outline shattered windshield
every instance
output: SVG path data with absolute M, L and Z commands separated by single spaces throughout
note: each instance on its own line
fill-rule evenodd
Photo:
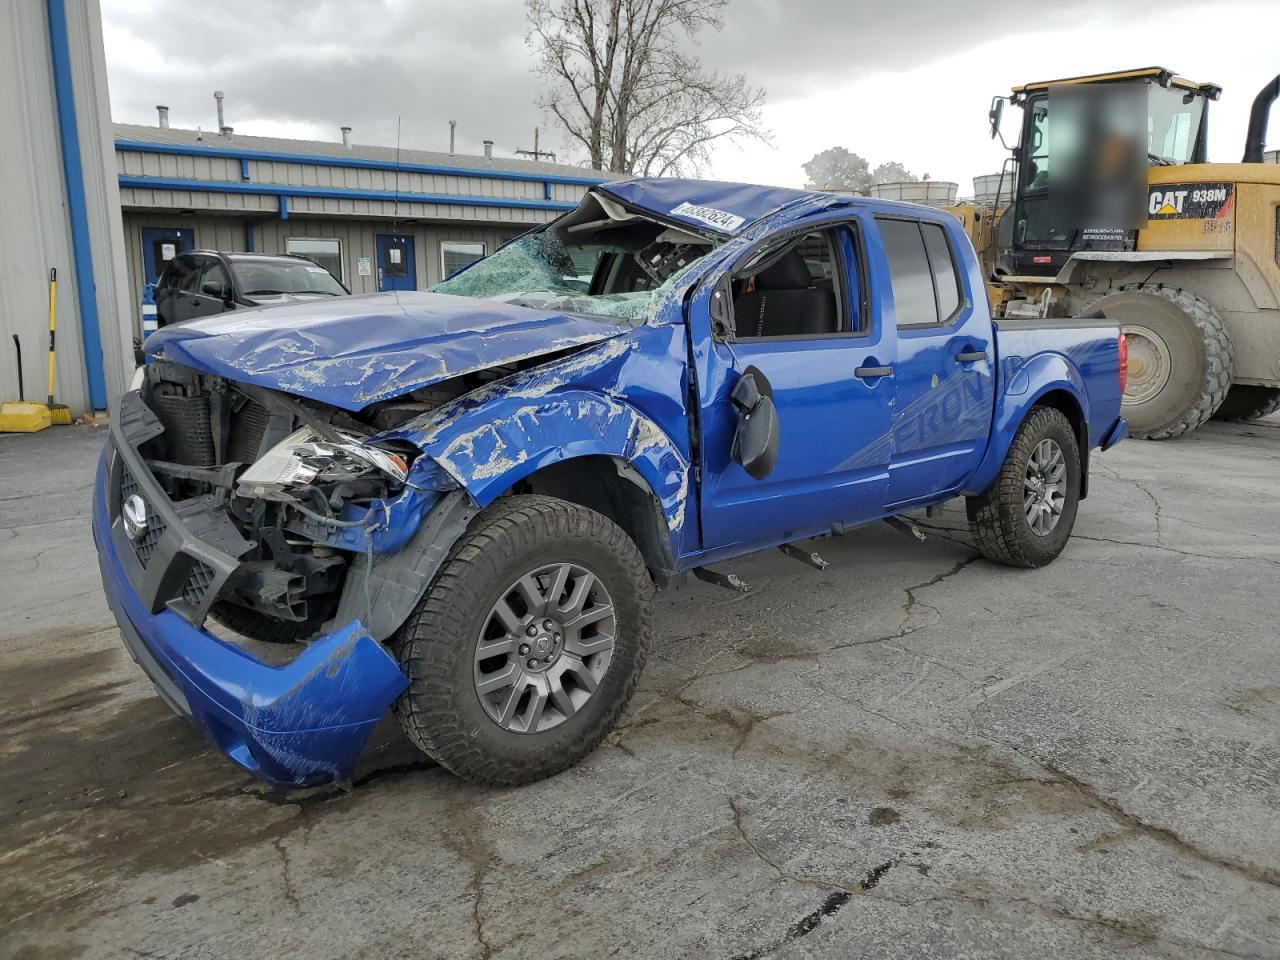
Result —
M 709 240 L 636 216 L 607 215 L 590 197 L 578 210 L 542 231 L 527 234 L 430 289 L 435 292 L 490 300 L 545 310 L 640 323 L 650 318 L 658 302 L 685 271 L 712 249 Z

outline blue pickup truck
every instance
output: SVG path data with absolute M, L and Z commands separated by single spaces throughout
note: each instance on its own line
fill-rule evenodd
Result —
M 648 654 L 654 591 L 742 554 L 827 535 L 963 495 L 977 547 L 992 561 L 1029 568 L 1049 563 L 1064 547 L 1087 489 L 1089 452 L 1122 440 L 1125 345 L 1117 326 L 1102 318 L 992 323 L 980 266 L 957 220 L 929 208 L 847 196 L 701 181 L 639 179 L 593 187 L 578 207 L 425 292 L 379 294 L 232 314 L 163 329 L 145 344 L 152 361 L 118 406 L 95 484 L 94 531 L 106 593 L 128 649 L 172 708 L 189 718 L 237 764 L 279 788 L 348 780 L 369 732 L 390 706 L 415 744 L 457 775 L 492 784 L 523 784 L 564 770 L 598 745 L 627 705 Z

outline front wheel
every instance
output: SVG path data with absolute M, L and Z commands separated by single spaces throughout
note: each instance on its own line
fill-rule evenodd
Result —
M 653 586 L 636 545 L 614 522 L 587 508 L 545 496 L 513 496 L 502 499 L 476 518 L 458 543 L 397 639 L 400 662 L 411 683 L 394 708 L 408 737 L 437 762 L 466 779 L 502 787 L 530 783 L 567 769 L 595 748 L 611 729 L 633 693 L 648 652 Z
M 967 499 L 967 513 L 976 546 L 987 559 L 1007 565 L 1031 568 L 1046 565 L 1060 554 L 1071 534 L 1078 508 L 1081 482 L 1080 455 L 1075 434 L 1069 421 L 1058 409 L 1036 406 L 1018 429 L 997 478 L 982 494 Z

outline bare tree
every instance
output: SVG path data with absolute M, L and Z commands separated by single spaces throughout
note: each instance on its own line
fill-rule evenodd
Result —
M 760 108 L 766 95 L 763 89 L 750 86 L 743 75 L 707 72 L 689 49 L 701 28 L 719 29 L 726 0 L 527 0 L 529 42 L 540 57 L 540 72 L 546 84 L 540 102 L 573 141 L 588 152 L 592 167 L 612 172 L 656 176 L 695 172 L 708 162 L 710 144 L 718 140 L 769 139 L 761 125 Z

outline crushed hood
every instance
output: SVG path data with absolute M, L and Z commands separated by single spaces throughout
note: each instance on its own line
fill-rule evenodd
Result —
M 625 325 L 477 299 L 424 292 L 398 292 L 230 312 L 204 320 L 162 328 L 145 342 L 147 354 L 232 380 L 251 383 L 354 411 L 460 375 L 603 341 L 629 330 Z

